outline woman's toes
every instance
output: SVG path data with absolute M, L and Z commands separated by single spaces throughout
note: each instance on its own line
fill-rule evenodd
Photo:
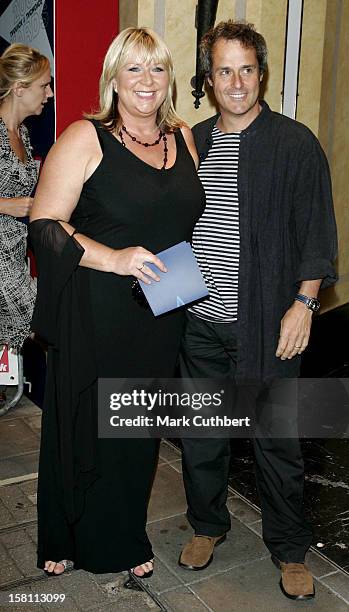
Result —
M 51 561 L 46 561 L 45 563 L 44 570 L 50 573 L 53 573 L 58 575 L 64 572 L 65 571 L 65 567 L 62 563 L 58 563 Z
M 153 563 L 154 562 L 150 561 L 135 567 L 133 570 L 132 570 L 135 575 L 141 577 L 149 573 L 153 570 Z
M 51 561 L 47 561 L 45 562 L 45 566 L 44 568 L 46 572 L 52 573 L 56 565 L 56 563 Z

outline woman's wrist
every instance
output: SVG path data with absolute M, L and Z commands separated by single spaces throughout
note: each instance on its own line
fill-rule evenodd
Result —
M 0 198 L 0 214 L 4 214 L 11 215 L 11 205 L 13 201 L 13 199 L 11 198 Z
M 117 273 L 116 270 L 116 263 L 117 255 L 121 250 L 115 250 L 92 239 L 77 231 L 75 232 L 73 227 L 66 223 L 61 225 L 67 226 L 74 231 L 68 232 L 81 246 L 84 250 L 84 254 L 79 262 L 81 266 L 97 270 L 97 271 Z
M 108 252 L 106 252 L 103 264 L 103 269 L 107 272 L 114 273 L 118 274 L 117 270 L 120 251 L 121 250 L 112 249 L 108 247 Z

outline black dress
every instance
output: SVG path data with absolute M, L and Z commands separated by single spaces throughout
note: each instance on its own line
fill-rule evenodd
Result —
M 151 559 L 153 554 L 145 529 L 147 507 L 157 456 L 157 440 L 97 439 L 96 428 L 97 409 L 96 388 L 98 377 L 171 377 L 174 373 L 183 325 L 183 310 L 177 310 L 158 318 L 135 302 L 131 292 L 132 278 L 78 267 L 83 251 L 75 237 L 69 237 L 59 223 L 40 219 L 31 225 L 39 264 L 38 298 L 32 327 L 47 338 L 50 346 L 41 444 L 38 502 L 39 538 L 38 543 L 38 566 L 43 567 L 45 560 L 73 559 L 76 567 L 97 573 L 122 571 Z M 79 201 L 70 221 L 77 231 L 115 249 L 139 245 L 155 253 L 184 240 L 190 241 L 194 225 L 204 208 L 204 195 L 193 161 L 180 131 L 175 134 L 177 153 L 175 164 L 166 170 L 158 170 L 139 159 L 94 121 L 104 158 L 91 177 L 85 182 Z

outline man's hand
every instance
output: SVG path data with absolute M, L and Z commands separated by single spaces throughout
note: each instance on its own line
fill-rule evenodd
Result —
M 307 308 L 305 304 L 295 301 L 291 307 L 286 312 L 281 321 L 280 337 L 276 353 L 276 356 L 281 358 L 281 360 L 291 359 L 296 355 L 302 353 L 308 345 L 312 320 L 312 311 Z

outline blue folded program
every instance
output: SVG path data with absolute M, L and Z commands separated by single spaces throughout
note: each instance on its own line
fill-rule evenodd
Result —
M 157 316 L 207 296 L 209 293 L 192 250 L 190 244 L 186 242 L 182 242 L 156 254 L 167 267 L 168 271 L 164 274 L 154 265 L 147 262 L 147 265 L 160 276 L 160 282 L 153 281 L 149 286 L 140 280 L 140 284 L 148 302 L 155 316 Z

